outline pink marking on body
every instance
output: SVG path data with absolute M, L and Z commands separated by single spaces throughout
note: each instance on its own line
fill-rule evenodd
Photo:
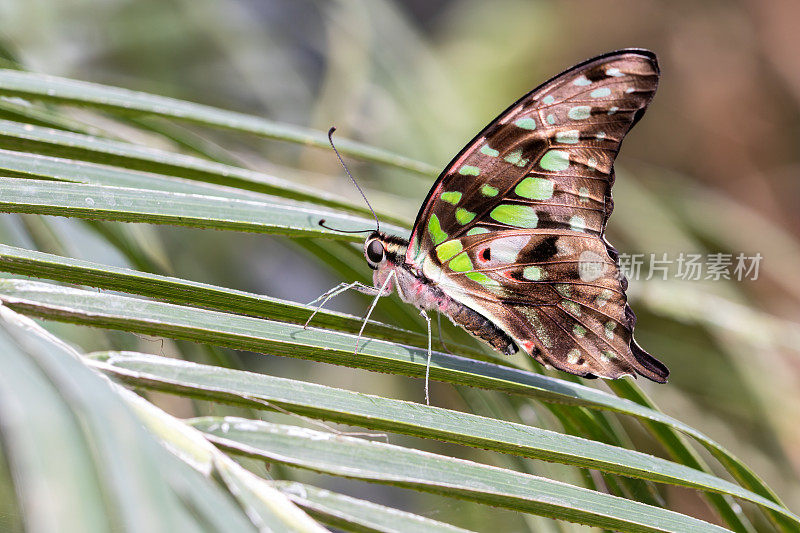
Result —
M 425 291 L 425 287 L 423 283 L 419 281 L 415 280 L 413 285 L 413 289 L 418 297 L 420 295 Z
M 527 353 L 532 354 L 534 350 L 534 343 L 531 341 L 522 341 L 522 344 L 521 342 L 523 348 Z
M 413 252 L 411 252 L 415 249 L 417 237 L 416 232 L 411 235 L 411 236 L 408 247 L 406 251 L 406 258 L 410 259 L 412 257 L 410 257 Z
M 373 272 L 373 285 L 377 288 L 381 287 L 387 279 L 392 269 L 383 268 L 379 268 Z M 388 283 L 384 290 L 384 294 L 388 295 L 392 293 L 395 289 L 396 282 L 396 278 Z

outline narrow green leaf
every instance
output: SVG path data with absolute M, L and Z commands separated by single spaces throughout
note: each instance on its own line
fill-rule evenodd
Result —
M 22 280 L 0 280 L 0 299 L 14 309 L 39 317 L 207 343 L 260 352 L 265 352 L 378 371 L 420 377 L 425 375 L 426 350 L 375 339 L 362 338 L 358 356 L 354 356 L 355 335 L 310 328 L 306 331 L 296 325 L 136 299 L 110 294 L 101 294 Z M 727 466 L 741 463 L 732 454 L 701 432 L 662 413 L 596 389 L 533 373 L 442 353 L 434 352 L 431 362 L 430 377 L 435 380 L 504 391 L 558 402 L 610 410 L 666 424 L 695 438 Z M 770 494 L 759 494 L 771 500 Z
M 308 306 L 253 293 L 117 267 L 35 251 L 0 244 L 0 271 L 51 279 L 67 283 L 136 294 L 174 303 L 192 305 L 234 313 L 300 324 L 304 324 L 313 310 Z M 313 319 L 313 326 L 358 333 L 363 321 L 361 317 L 320 309 Z M 372 321 L 365 327 L 365 334 L 380 338 L 419 345 L 425 345 L 428 336 Z
M 82 161 L 0 149 L 0 175 L 11 177 L 24 177 L 89 184 L 185 193 L 248 200 L 261 200 L 274 198 L 254 191 L 175 177 Z
M 329 147 L 326 135 L 322 132 L 276 122 L 253 116 L 171 98 L 97 84 L 14 70 L 2 69 L 0 73 L 0 94 L 94 107 L 120 113 L 143 113 L 189 121 L 201 124 L 254 134 L 268 138 L 298 143 L 304 145 L 325 148 Z M 393 166 L 433 177 L 439 172 L 430 165 L 344 138 L 338 138 L 337 147 L 343 154 L 378 163 Z
M 241 160 L 235 156 L 233 152 L 219 145 L 202 132 L 196 131 L 188 126 L 163 117 L 148 115 L 119 117 L 128 123 L 136 127 L 155 134 L 170 141 L 181 151 L 224 164 L 235 166 L 241 166 Z
M 325 533 L 325 529 L 319 525 L 270 484 L 244 468 L 210 444 L 199 431 L 185 424 L 129 390 L 122 388 L 119 392 L 148 428 L 163 439 L 176 454 L 209 479 L 221 478 L 232 498 L 236 500 L 258 531 L 290 531 L 300 533 Z M 215 513 L 214 507 L 206 504 L 202 509 L 208 513 Z M 231 525 L 222 527 L 220 531 L 237 530 Z
M 705 471 L 710 471 L 709 467 L 698 453 L 686 442 L 686 438 L 671 427 L 654 420 L 642 420 L 645 426 L 675 460 L 692 468 Z M 784 505 L 774 492 L 743 463 L 734 457 L 711 450 L 711 452 L 743 487 L 760 494 L 780 505 Z M 732 528 L 742 531 L 749 531 L 753 529 L 739 506 L 733 505 L 722 496 L 710 495 L 710 502 Z M 654 404 L 636 384 L 626 380 L 608 383 L 610 387 L 620 398 L 625 398 L 650 408 L 655 408 Z M 774 513 L 771 507 L 766 509 L 768 517 L 783 531 L 793 531 L 798 527 L 798 523 L 791 523 L 778 513 Z
M 103 483 L 93 473 L 94 462 L 90 448 L 71 410 L 30 358 L 4 329 L 0 329 L 0 347 L 2 366 L 0 374 L 0 437 L 2 441 L 2 459 L 14 473 L 20 521 L 36 522 L 40 531 L 56 530 L 58 525 L 81 524 L 81 529 L 98 531 L 109 526 Z M 59 454 L 46 453 L 41 444 L 48 435 L 58 435 Z M 35 516 L 25 517 L 24 508 L 37 509 Z M 56 500 L 62 505 L 50 506 L 42 503 Z M 73 527 L 68 531 L 79 531 Z
M 274 199 L 270 202 L 244 200 L 159 191 L 13 178 L 0 178 L 0 188 L 4 192 L 0 198 L 0 212 L 28 213 L 131 222 L 180 225 L 193 227 L 306 236 L 323 235 L 346 240 L 360 241 L 364 236 L 334 232 L 318 226 L 321 219 L 342 230 L 354 230 L 372 226 L 374 221 L 356 216 Z M 395 231 L 404 232 L 401 228 L 391 227 Z
M 427 353 L 425 349 L 364 337 L 359 344 L 359 357 L 354 356 L 356 335 L 310 327 L 306 330 L 298 325 L 127 297 L 113 294 L 88 291 L 24 280 L 0 279 L 0 299 L 10 306 L 41 317 L 207 343 L 316 360 L 330 363 L 419 377 L 425 376 Z M 433 351 L 431 363 L 431 378 L 445 381 L 530 395 L 581 405 L 603 406 L 679 424 L 688 431 L 695 431 L 659 413 L 592 388 L 521 370 Z
M 0 429 L 5 452 L 12 470 L 19 475 L 18 493 L 27 529 L 34 531 L 155 530 L 165 527 L 178 531 L 224 530 L 226 526 L 248 531 L 249 521 L 217 486 L 195 477 L 195 472 L 171 454 L 147 432 L 112 389 L 111 383 L 82 365 L 78 354 L 26 317 L 0 305 L 0 315 L 3 370 L 0 374 Z M 193 507 L 200 503 L 216 506 L 214 515 L 206 515 Z
M 303 382 L 237 370 L 220 368 L 145 354 L 126 352 L 104 352 L 92 354 L 97 368 L 133 387 L 143 387 L 205 400 L 226 402 L 253 408 L 284 410 L 300 415 L 385 431 L 429 438 L 542 460 L 551 461 L 664 483 L 728 494 L 756 503 L 786 516 L 800 526 L 800 519 L 777 504 L 718 477 L 647 454 L 582 438 L 515 423 L 435 407 L 359 393 Z
M 4 120 L 0 120 L 0 147 L 12 150 L 17 150 L 70 159 L 83 159 L 90 162 L 120 166 L 133 170 L 145 171 L 249 190 L 277 196 L 345 209 L 352 212 L 369 213 L 368 209 L 311 187 L 307 187 L 260 172 L 222 164 L 195 157 L 122 142 L 99 137 L 46 128 Z
M 468 461 L 383 443 L 302 428 L 232 417 L 218 418 L 209 417 L 191 421 L 193 426 L 205 432 L 211 441 L 229 451 L 323 473 L 410 488 L 580 523 L 626 531 L 669 532 L 722 532 L 726 529 L 678 513 L 531 475 Z
M 64 130 L 89 134 L 94 133 L 93 128 L 67 117 L 62 113 L 40 106 L 18 100 L 14 101 L 4 98 L 0 99 L 0 119 L 9 120 L 45 127 L 56 128 Z
M 420 531 L 435 533 L 469 533 L 467 530 L 428 518 L 336 493 L 298 482 L 277 481 L 272 484 L 286 495 L 291 501 L 319 520 L 342 530 L 383 533 L 416 533 Z

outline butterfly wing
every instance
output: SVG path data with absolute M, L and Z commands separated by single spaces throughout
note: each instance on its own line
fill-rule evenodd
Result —
M 656 92 L 659 74 L 655 55 L 645 50 L 622 50 L 591 59 L 557 76 L 523 97 L 494 120 L 453 159 L 434 185 L 416 220 L 405 261 L 437 284 L 448 296 L 478 311 L 504 330 L 521 348 L 541 362 L 578 375 L 613 378 L 637 373 L 659 382 L 667 381 L 668 369 L 638 346 L 632 337 L 636 319 L 626 299 L 627 280 L 619 273 L 616 251 L 605 240 L 603 233 L 612 208 L 611 189 L 614 179 L 613 164 L 623 138 L 642 115 Z

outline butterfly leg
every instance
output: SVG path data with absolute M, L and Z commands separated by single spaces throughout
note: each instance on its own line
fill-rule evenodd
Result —
M 363 284 L 357 281 L 349 283 L 341 283 L 323 294 L 308 304 L 310 306 L 315 304 L 321 301 L 307 320 L 304 325 L 304 329 L 306 329 L 313 318 L 330 299 L 348 290 L 353 289 L 368 295 L 374 295 L 378 294 L 378 289 L 374 287 Z
M 426 405 L 430 405 L 429 396 L 429 377 L 431 360 L 432 354 L 432 350 L 431 319 L 424 310 L 420 310 L 421 316 L 426 320 L 428 336 L 427 357 L 425 377 L 425 395 Z
M 368 321 L 380 297 L 383 296 L 393 277 L 396 277 L 396 273 L 393 269 L 389 274 L 384 282 L 379 289 L 375 289 L 377 291 L 375 297 L 366 314 L 356 340 L 354 355 L 358 355 L 359 342 Z M 374 290 L 374 286 L 369 288 Z

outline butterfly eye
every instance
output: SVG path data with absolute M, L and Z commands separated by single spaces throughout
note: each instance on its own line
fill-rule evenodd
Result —
M 366 250 L 366 257 L 371 268 L 375 269 L 382 260 L 384 255 L 384 248 L 382 244 L 378 239 L 374 239 L 367 245 Z

